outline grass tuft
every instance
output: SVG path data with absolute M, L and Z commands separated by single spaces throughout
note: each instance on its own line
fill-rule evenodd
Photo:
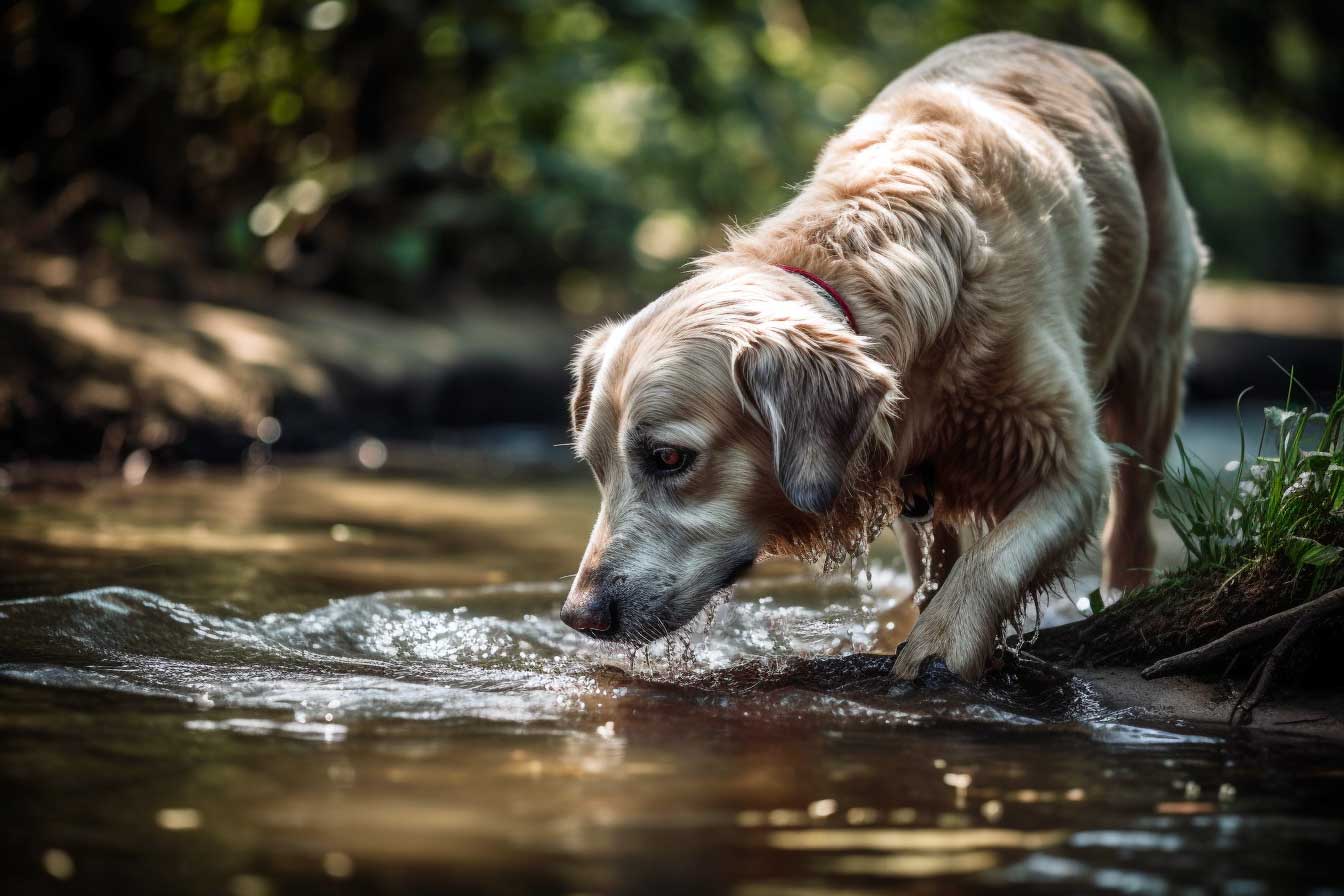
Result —
M 1168 520 L 1189 553 L 1185 574 L 1219 570 L 1233 576 L 1255 561 L 1273 558 L 1285 560 L 1296 573 L 1318 577 L 1311 590 L 1322 590 L 1329 582 L 1344 577 L 1339 536 L 1344 517 L 1344 389 L 1338 389 L 1328 410 L 1291 406 L 1295 390 L 1305 394 L 1290 375 L 1288 396 L 1283 407 L 1266 407 L 1255 454 L 1248 457 L 1239 399 L 1237 413 L 1241 431 L 1240 457 L 1226 466 L 1222 477 L 1189 454 L 1178 435 L 1176 439 L 1177 457 L 1157 487 L 1157 516 Z
M 1157 489 L 1157 515 L 1169 522 L 1187 550 L 1187 563 L 1148 587 L 1132 591 L 1108 609 L 1089 618 L 1073 636 L 1083 643 L 1074 657 L 1097 664 L 1143 662 L 1176 654 L 1209 642 L 1241 626 L 1305 602 L 1344 584 L 1344 379 L 1327 408 L 1317 406 L 1289 373 L 1288 393 L 1284 405 L 1266 408 L 1253 454 L 1248 449 L 1240 399 L 1236 406 L 1242 441 L 1239 456 L 1220 471 L 1212 469 L 1190 453 L 1178 436 L 1175 459 L 1167 465 Z M 1272 643 L 1245 652 L 1251 660 L 1263 655 Z M 1333 623 L 1326 633 L 1338 633 Z

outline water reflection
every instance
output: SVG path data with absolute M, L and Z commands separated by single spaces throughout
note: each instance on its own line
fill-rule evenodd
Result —
M 882 637 L 907 603 L 910 581 L 879 554 L 870 594 L 843 580 L 817 580 L 788 566 L 768 566 L 682 638 L 635 655 L 603 648 L 559 623 L 561 549 L 511 559 L 498 583 L 477 570 L 448 584 L 326 600 L 308 573 L 349 550 L 370 569 L 381 549 L 437 565 L 441 548 L 465 569 L 502 526 L 488 487 L 433 508 L 410 508 L 430 537 L 396 529 L 394 505 L 412 494 L 397 483 L 386 496 L 366 480 L 333 489 L 323 504 L 263 506 L 245 526 L 217 516 L 244 498 L 214 495 L 211 483 L 161 485 L 149 480 L 136 491 L 162 488 L 153 507 L 127 504 L 119 524 L 167 539 L 196 500 L 198 522 L 231 532 L 237 543 L 206 538 L 189 575 L 152 566 L 141 582 L 172 580 L 172 589 L 102 588 L 0 601 L 0 789 L 8 795 L 3 858 L 17 893 L 61 882 L 105 889 L 262 893 L 307 892 L 335 883 L 358 890 L 459 892 L 748 893 L 888 892 L 894 885 L 976 892 L 1018 884 L 1064 892 L 1306 889 L 1339 881 L 1344 786 L 1335 745 L 1261 733 L 1232 739 L 1133 708 L 1104 705 L 1085 683 L 1023 658 L 980 687 L 914 688 L 889 681 Z M 60 519 L 40 518 L 99 579 L 117 578 L 77 500 Z M 532 531 L 581 508 L 585 493 L 556 491 L 509 524 Z M 228 547 L 276 533 L 300 540 L 294 555 Z M 573 549 L 584 529 L 573 525 L 554 535 Z M 154 564 L 154 551 L 130 551 L 126 562 Z M 231 570 L 228 579 L 208 574 L 210 558 Z M 102 508 L 108 496 L 81 499 Z

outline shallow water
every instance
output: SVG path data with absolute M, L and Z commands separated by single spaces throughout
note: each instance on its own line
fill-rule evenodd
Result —
M 1061 892 L 1269 892 L 1336 887 L 1343 878 L 1344 776 L 1337 745 L 1284 735 L 1226 735 L 1135 708 L 1105 707 L 1085 683 L 1024 660 L 979 688 L 893 685 L 873 649 L 910 585 L 880 543 L 871 590 L 840 579 L 817 581 L 792 564 L 766 564 L 682 638 L 637 655 L 605 649 L 563 627 L 556 615 L 593 506 L 588 485 L 467 486 L 309 470 L 247 479 L 213 476 L 165 478 L 131 489 L 107 482 L 79 491 L 15 493 L 0 527 L 0 559 L 12 561 L 0 605 L 0 769 L 7 892 L 84 889 L 253 894 L 317 891 L 795 893 L 999 889 L 1016 883 Z

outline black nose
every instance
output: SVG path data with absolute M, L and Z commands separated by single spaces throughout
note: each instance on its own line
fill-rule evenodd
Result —
M 566 600 L 561 611 L 562 621 L 573 629 L 580 631 L 607 631 L 611 626 L 611 609 L 610 600 L 597 589 L 592 589 L 579 593 L 570 595 Z

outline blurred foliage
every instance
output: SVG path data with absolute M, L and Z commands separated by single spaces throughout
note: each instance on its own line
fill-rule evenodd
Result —
M 905 0 L 877 4 L 669 0 L 579 2 L 371 0 L 20 0 L 3 11 L 5 126 L 0 132 L 0 207 L 6 229 L 63 251 L 110 253 L 149 267 L 196 263 L 251 270 L 393 306 L 428 308 L 474 296 L 558 302 L 577 318 L 636 306 L 677 279 L 687 255 L 717 242 L 724 222 L 755 219 L 787 200 L 821 145 L 896 73 L 939 45 L 976 32 L 1010 27 L 1106 50 L 1144 77 L 1164 107 L 1181 169 L 1222 276 L 1344 283 L 1344 101 L 1338 5 L 1306 1 L 1197 3 L 1168 0 Z

